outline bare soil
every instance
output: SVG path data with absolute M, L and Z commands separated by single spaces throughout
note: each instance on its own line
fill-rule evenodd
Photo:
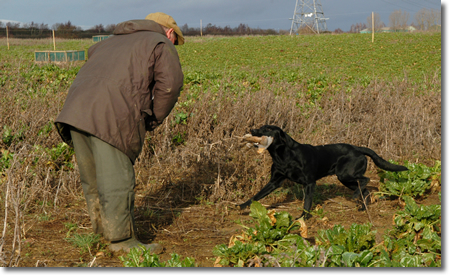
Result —
M 137 187 L 136 220 L 139 239 L 144 242 L 158 242 L 166 248 L 159 258 L 162 262 L 170 259 L 172 253 L 176 253 L 183 258 L 187 256 L 194 258 L 199 267 L 213 267 L 214 261 L 213 248 L 219 244 L 227 244 L 231 236 L 242 231 L 239 221 L 248 226 L 254 226 L 248 210 L 236 210 L 235 202 L 223 201 L 219 203 L 197 202 L 183 202 L 175 208 L 163 206 L 160 198 L 145 194 L 144 188 Z M 75 267 L 79 266 L 122 267 L 123 265 L 117 256 L 126 256 L 124 252 L 112 253 L 108 250 L 106 242 L 103 240 L 89 252 L 82 252 L 67 241 L 68 230 L 64 223 L 76 222 L 78 226 L 77 233 L 86 234 L 92 232 L 83 197 L 79 197 L 79 201 L 71 201 L 48 213 L 49 219 L 43 221 L 37 216 L 30 215 L 25 218 L 24 230 L 21 255 L 18 266 L 25 267 Z M 352 223 L 362 224 L 370 221 L 377 232 L 377 241 L 381 243 L 383 232 L 393 227 L 393 215 L 402 207 L 399 200 L 380 199 L 369 205 L 368 211 L 358 211 L 356 203 L 350 200 L 352 192 L 341 184 L 335 177 L 327 177 L 318 182 L 313 208 L 317 209 L 321 208 L 325 211 L 320 215 L 317 210 L 307 222 L 308 230 L 308 241 L 313 243 L 318 230 L 327 229 L 339 224 L 348 229 Z M 302 213 L 303 201 L 294 197 L 291 184 L 287 183 L 283 188 L 261 201 L 263 205 L 270 209 L 289 212 L 294 218 Z M 430 194 L 416 202 L 427 205 L 439 203 L 438 194 Z M 369 188 L 371 192 L 376 192 L 379 183 L 377 175 L 369 172 L 370 181 Z M 169 195 L 162 201 L 170 201 Z M 149 212 L 148 205 L 154 203 Z M 12 243 L 10 239 L 7 243 Z

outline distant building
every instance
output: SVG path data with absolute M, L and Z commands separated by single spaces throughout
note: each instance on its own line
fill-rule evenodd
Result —
M 406 30 L 410 32 L 412 32 L 416 31 L 416 28 L 412 26 L 408 26 L 407 28 L 406 26 Z

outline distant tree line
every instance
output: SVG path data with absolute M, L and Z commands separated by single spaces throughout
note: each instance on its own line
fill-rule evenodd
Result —
M 9 22 L 5 24 L 0 21 L 0 37 L 6 37 L 6 26 L 8 26 L 9 36 L 13 38 L 47 38 L 52 35 L 52 30 L 55 30 L 55 36 L 59 38 L 69 38 L 71 39 L 90 38 L 95 35 L 105 35 L 112 34 L 116 26 L 115 24 L 112 24 L 104 26 L 102 24 L 96 25 L 88 30 L 84 30 L 68 21 L 67 23 L 60 23 L 54 24 L 50 29 L 48 25 L 43 23 L 39 24 L 33 22 L 21 25 L 20 23 L 13 23 Z M 181 27 L 183 34 L 188 36 L 203 35 L 272 35 L 279 34 L 279 31 L 272 29 L 251 28 L 246 24 L 241 24 L 234 28 L 228 26 L 222 27 L 210 24 L 208 24 L 202 28 L 191 28 L 186 24 Z
M 14 38 L 47 38 L 52 36 L 52 30 L 55 30 L 55 36 L 59 38 L 79 39 L 84 38 L 90 38 L 96 35 L 107 35 L 112 34 L 116 26 L 115 24 L 110 24 L 105 26 L 102 24 L 96 25 L 88 30 L 84 30 L 80 27 L 74 25 L 69 21 L 65 23 L 58 23 L 49 28 L 48 24 L 40 23 L 40 24 L 33 22 L 24 24 L 8 22 L 6 24 L 0 21 L 0 37 L 6 37 L 6 26 L 8 27 L 9 37 Z M 185 24 L 180 27 L 183 34 L 187 36 L 210 35 L 223 35 L 227 36 L 240 35 L 267 35 L 288 34 L 290 30 L 281 30 L 252 28 L 245 24 L 240 24 L 236 27 L 232 28 L 230 26 L 220 27 L 210 23 L 203 27 L 192 28 Z M 410 24 L 418 30 L 425 31 L 437 31 L 441 30 L 441 11 L 423 8 L 414 14 L 414 21 Z M 389 27 L 393 30 L 400 30 L 406 28 L 410 16 L 408 12 L 397 10 L 390 14 L 389 21 Z M 367 29 L 372 29 L 372 16 L 367 17 L 367 23 L 357 23 L 352 25 L 348 33 L 358 33 L 362 30 Z M 374 13 L 374 28 L 376 32 L 387 25 L 382 22 L 378 13 Z M 305 27 L 297 31 L 301 34 L 311 34 L 309 28 Z M 339 27 L 333 33 L 345 33 Z
M 245 24 L 240 24 L 236 27 L 232 28 L 229 26 L 222 27 L 214 25 L 210 23 L 205 26 L 206 27 L 200 28 L 201 27 L 195 28 L 191 28 L 186 24 L 180 28 L 183 34 L 188 36 L 205 35 L 224 35 L 228 36 L 237 35 L 271 35 L 282 34 L 287 31 L 277 31 L 273 29 L 268 29 L 252 28 Z
M 441 30 L 441 11 L 430 9 L 431 10 L 424 8 L 415 13 L 414 17 L 414 21 L 409 25 L 408 22 L 410 18 L 410 14 L 408 12 L 400 10 L 396 10 L 391 13 L 389 17 L 389 22 L 388 26 L 391 30 L 396 31 L 404 30 L 409 26 L 412 26 L 418 30 L 423 31 L 437 31 Z M 373 27 L 373 21 L 374 23 L 374 28 L 375 32 L 380 30 L 382 28 L 386 27 L 386 25 L 381 19 L 379 13 L 375 13 L 367 17 L 367 24 L 363 23 L 352 24 L 349 33 L 357 33 L 364 29 L 369 29 L 370 31 Z
M 8 27 L 9 38 L 47 38 L 52 36 L 52 31 L 55 30 L 55 36 L 59 38 L 76 39 L 86 38 L 90 38 L 95 35 L 107 35 L 112 33 L 116 26 L 115 24 L 104 26 L 102 24 L 96 25 L 88 30 L 84 30 L 80 27 L 74 25 L 69 21 L 65 23 L 58 23 L 54 24 L 50 29 L 48 25 L 43 23 L 39 24 L 34 22 L 24 24 L 16 23 L 9 22 L 5 24 L 0 21 L 0 37 L 6 37 L 6 27 Z

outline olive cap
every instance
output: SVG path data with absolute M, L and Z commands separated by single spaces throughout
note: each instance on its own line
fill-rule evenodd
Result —
M 153 13 L 146 15 L 145 19 L 154 21 L 159 24 L 168 28 L 173 28 L 173 29 L 177 35 L 177 40 L 175 44 L 180 45 L 184 44 L 184 38 L 182 33 L 175 20 L 170 16 L 164 13 L 160 12 L 155 12 L 157 13 Z

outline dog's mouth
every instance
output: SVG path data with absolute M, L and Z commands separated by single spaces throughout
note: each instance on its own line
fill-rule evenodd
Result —
M 260 154 L 261 153 L 269 147 L 273 141 L 273 137 L 267 136 L 261 136 L 261 137 L 250 135 L 252 134 L 246 134 L 245 136 L 244 134 L 243 141 L 249 142 L 247 144 L 248 147 L 252 147 L 253 146 L 259 149 L 256 151 Z

